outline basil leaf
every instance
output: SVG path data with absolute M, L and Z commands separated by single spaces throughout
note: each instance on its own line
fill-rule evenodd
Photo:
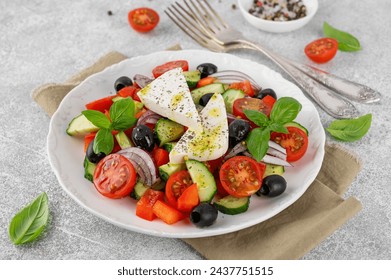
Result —
M 112 128 L 116 130 L 124 130 L 134 125 L 136 121 L 136 119 L 134 116 L 135 106 L 134 101 L 130 98 L 125 98 L 120 100 L 113 103 L 113 104 L 110 108 L 110 117 L 112 121 Z
M 98 154 L 102 152 L 106 155 L 110 154 L 114 147 L 114 139 L 112 134 L 110 130 L 108 129 L 100 129 L 97 133 L 94 139 L 93 149 L 94 153 Z
M 248 119 L 255 123 L 257 125 L 261 127 L 266 125 L 267 124 L 269 120 L 267 116 L 263 113 L 258 111 L 253 110 L 249 110 L 245 109 L 244 112 L 244 113 Z
M 302 105 L 295 99 L 291 97 L 280 97 L 275 103 L 271 112 L 270 117 L 271 121 L 283 124 L 293 121 L 297 116 L 302 107 Z
M 104 128 L 106 129 L 110 128 L 111 124 L 110 120 L 108 119 L 106 115 L 99 111 L 93 110 L 85 110 L 81 112 L 88 120 L 96 126 L 100 128 Z
M 326 22 L 324 22 L 323 28 L 324 36 L 332 38 L 338 41 L 338 49 L 342 51 L 352 52 L 361 50 L 360 42 L 359 42 L 357 38 L 346 32 L 337 29 L 331 26 Z
M 368 114 L 355 119 L 351 119 L 337 120 L 333 121 L 326 130 L 335 138 L 342 141 L 351 142 L 361 139 L 368 131 L 371 125 L 372 119 L 372 114 Z
M 35 240 L 42 232 L 47 224 L 49 215 L 48 200 L 46 193 L 42 193 L 31 203 L 25 207 L 14 216 L 10 223 L 9 228 L 9 237 L 12 242 L 17 245 L 26 243 Z
M 246 144 L 248 149 L 251 154 L 258 162 L 262 160 L 262 159 L 265 155 L 269 147 L 268 142 L 270 139 L 270 131 L 268 128 L 264 129 L 258 128 L 254 128 L 249 134 L 246 140 Z
M 283 125 L 278 123 L 272 123 L 268 126 L 270 130 L 270 131 L 279 132 L 279 133 L 283 133 L 287 134 L 288 133 L 288 129 Z

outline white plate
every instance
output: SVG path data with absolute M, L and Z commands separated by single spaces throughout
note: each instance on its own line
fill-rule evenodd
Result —
M 257 224 L 274 216 L 296 201 L 306 190 L 316 177 L 320 169 L 324 157 L 325 134 L 316 109 L 312 103 L 306 98 L 298 87 L 284 79 L 281 75 L 260 64 L 228 54 L 221 54 L 198 50 L 186 50 L 182 51 L 165 51 L 132 58 L 121 62 L 89 77 L 65 97 L 51 120 L 48 138 L 48 152 L 50 163 L 62 187 L 76 202 L 89 211 L 107 221 L 125 229 L 156 236 L 178 238 L 191 238 L 218 235 L 235 231 Z M 157 219 L 151 222 L 138 218 L 135 214 L 135 200 L 128 198 L 116 200 L 109 199 L 99 194 L 91 183 L 84 178 L 83 159 L 83 139 L 68 136 L 65 131 L 70 121 L 84 109 L 84 105 L 90 101 L 106 96 L 114 92 L 113 85 L 117 78 L 124 75 L 132 77 L 136 74 L 141 74 L 151 76 L 151 71 L 154 66 L 176 59 L 184 59 L 188 61 L 191 69 L 195 69 L 200 64 L 206 62 L 214 63 L 221 70 L 235 69 L 246 73 L 252 77 L 264 88 L 273 88 L 279 97 L 284 96 L 293 96 L 304 106 L 297 119 L 309 130 L 309 146 L 306 155 L 291 168 L 287 168 L 284 176 L 288 183 L 287 189 L 281 196 L 274 198 L 262 198 L 254 195 L 251 199 L 249 210 L 242 214 L 232 216 L 220 214 L 215 224 L 207 228 L 197 228 L 188 221 L 182 221 L 172 225 L 168 225 Z

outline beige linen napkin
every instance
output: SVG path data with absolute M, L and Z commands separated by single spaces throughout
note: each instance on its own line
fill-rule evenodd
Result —
M 344 193 L 361 169 L 360 163 L 356 156 L 337 145 L 325 145 L 325 155 L 322 167 L 316 179 L 300 199 L 282 212 L 266 221 L 246 229 L 231 233 L 212 237 L 189 239 L 183 240 L 207 259 L 298 259 L 315 247 L 356 214 L 361 208 L 360 202 L 353 197 L 344 200 L 340 195 Z M 93 65 L 77 74 L 63 84 L 46 84 L 33 91 L 32 97 L 50 117 L 55 111 L 64 96 L 88 76 L 127 58 L 118 52 L 111 52 L 101 58 Z M 169 49 L 180 49 L 179 45 Z

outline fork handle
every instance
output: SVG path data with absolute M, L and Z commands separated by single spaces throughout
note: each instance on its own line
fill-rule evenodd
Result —
M 354 82 L 347 80 L 337 76 L 314 67 L 298 63 L 283 57 L 279 56 L 279 57 L 322 84 L 327 87 L 347 98 L 350 100 L 362 103 L 372 103 L 380 101 L 381 97 L 380 93 L 367 86 Z
M 238 42 L 254 50 L 260 51 L 268 57 L 284 70 L 287 74 L 291 76 L 318 105 L 331 116 L 338 119 L 351 118 L 357 117 L 359 113 L 352 103 L 345 99 L 337 95 L 328 88 L 312 78 L 308 76 L 300 70 L 280 57 L 254 43 L 248 41 L 240 40 Z

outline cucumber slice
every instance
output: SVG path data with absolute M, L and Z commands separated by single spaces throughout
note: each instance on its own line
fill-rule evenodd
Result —
M 170 142 L 163 144 L 163 148 L 169 152 L 171 152 L 172 148 L 173 149 L 177 142 Z
M 199 101 L 201 97 L 205 94 L 210 93 L 218 93 L 222 94 L 225 91 L 224 86 L 222 83 L 213 83 L 208 85 L 192 90 L 194 91 L 191 91 L 192 98 L 195 104 L 199 104 Z
M 298 128 L 305 132 L 307 136 L 309 135 L 308 131 L 305 127 L 300 124 L 296 122 L 293 121 L 285 124 L 283 125 L 286 127 L 288 127 L 289 126 Z
M 71 122 L 70 122 L 66 131 L 67 134 L 71 136 L 84 136 L 88 134 L 88 133 L 95 132 L 99 130 L 99 128 L 93 124 L 82 114 L 81 114 L 74 118 L 73 118 Z
M 187 160 L 185 163 L 193 182 L 197 184 L 199 198 L 201 202 L 210 202 L 213 198 L 217 191 L 217 186 L 213 174 L 209 170 L 203 163 L 196 160 Z
M 130 195 L 133 198 L 137 200 L 138 200 L 142 197 L 146 190 L 150 188 L 142 183 L 143 182 L 137 181 L 136 185 L 135 185 L 133 190 Z
M 158 120 L 155 127 L 155 131 L 157 136 L 159 140 L 159 145 L 160 147 L 164 145 L 166 143 L 174 141 L 180 138 L 184 133 L 184 126 L 171 120 L 162 118 Z
M 179 171 L 184 170 L 186 169 L 186 165 L 182 163 L 177 164 L 171 163 L 166 163 L 168 164 L 161 165 L 159 168 L 159 175 L 162 180 L 167 181 L 170 176 L 175 173 Z
M 197 84 L 201 77 L 201 74 L 199 70 L 194 70 L 196 71 L 184 71 L 183 73 L 185 77 L 187 83 L 189 87 L 189 88 L 193 88 L 197 86 Z
M 239 198 L 229 195 L 228 195 L 214 202 L 214 204 L 219 211 L 225 214 L 232 215 L 240 214 L 241 213 L 246 212 L 249 206 L 250 201 L 250 197 L 245 197 Z
M 93 182 L 93 176 L 95 171 L 96 165 L 97 164 L 92 163 L 85 157 L 83 165 L 84 167 L 84 177 L 88 180 L 92 182 Z
M 267 176 L 276 174 L 277 175 L 282 175 L 285 171 L 285 170 L 284 166 L 279 165 L 267 164 L 266 163 L 266 168 L 264 173 L 263 178 L 267 177 Z
M 245 93 L 243 91 L 236 89 L 228 89 L 221 95 L 223 96 L 227 112 L 232 114 L 233 112 L 233 104 L 235 100 L 245 97 Z
M 129 138 L 124 132 L 125 131 L 119 131 L 115 136 L 116 139 L 118 143 L 122 150 L 129 147 L 133 147 L 134 146 L 130 139 Z

